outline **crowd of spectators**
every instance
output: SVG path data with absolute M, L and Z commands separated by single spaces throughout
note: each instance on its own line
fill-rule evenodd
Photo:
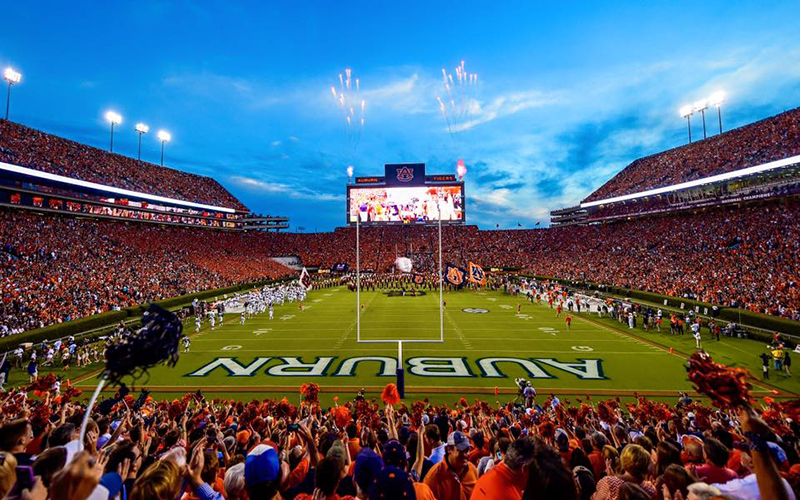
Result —
M 0 161 L 41 171 L 114 187 L 189 201 L 209 204 L 242 210 L 247 208 L 213 178 L 176 170 L 112 153 L 30 128 L 5 120 L 0 120 Z
M 461 400 L 451 405 L 432 405 L 426 400 L 405 404 L 385 390 L 380 403 L 361 394 L 346 402 L 335 398 L 332 408 L 320 405 L 315 385 L 305 386 L 305 399 L 298 408 L 286 400 L 208 400 L 200 391 L 172 401 L 156 401 L 144 391 L 136 397 L 124 388 L 93 408 L 82 443 L 78 432 L 85 413 L 85 396 L 66 383 L 53 390 L 44 379 L 27 388 L 0 394 L 3 413 L 0 428 L 0 497 L 33 499 L 230 500 L 356 500 L 558 500 L 795 499 L 800 491 L 800 460 L 797 436 L 800 429 L 783 405 L 766 397 L 758 409 L 719 410 L 696 403 L 683 393 L 675 406 L 639 397 L 628 405 L 617 399 L 593 402 L 590 396 L 563 401 L 552 395 L 541 401 L 529 396 L 524 404 Z
M 293 271 L 272 260 L 266 249 L 252 245 L 245 234 L 197 229 L 159 227 L 147 224 L 127 224 L 110 221 L 47 216 L 16 210 L 0 210 L 0 331 L 10 333 L 68 321 L 98 313 L 188 293 L 288 275 Z
M 355 229 L 339 228 L 329 233 L 226 232 L 46 216 L 20 211 L 2 210 L 0 214 L 0 332 L 16 332 L 187 293 L 287 275 L 294 272 L 271 259 L 280 256 L 298 256 L 306 267 L 329 269 L 342 262 L 355 270 Z M 529 230 L 479 231 L 476 226 L 443 227 L 443 262 L 466 266 L 470 260 L 485 267 L 513 267 L 532 274 L 631 288 L 800 320 L 800 261 L 792 257 L 800 251 L 800 206 L 790 203 L 721 209 L 656 218 L 621 221 L 612 224 Z M 410 257 L 417 272 L 435 272 L 438 267 L 438 228 L 422 226 L 361 228 L 361 269 L 379 272 L 391 271 L 397 257 Z
M 585 199 L 585 202 L 600 200 L 708 177 L 794 156 L 800 154 L 800 107 L 769 118 L 687 145 L 649 156 L 637 159 Z
M 800 251 L 800 230 L 795 222 L 800 216 L 800 206 L 790 203 L 717 209 L 658 218 L 627 220 L 610 224 L 529 230 L 478 230 L 476 226 L 443 227 L 443 261 L 463 265 L 472 261 L 485 267 L 514 267 L 536 275 L 579 280 L 643 290 L 796 319 L 800 319 L 800 292 L 797 281 L 800 274 L 800 261 L 791 257 Z M 436 227 L 361 227 L 361 267 L 381 271 L 389 270 L 398 256 L 408 257 L 423 271 L 435 270 L 438 262 L 438 236 Z M 277 255 L 299 255 L 305 265 L 328 267 L 341 261 L 355 267 L 355 229 L 339 228 L 332 233 L 307 234 L 293 233 L 275 233 L 262 236 Z

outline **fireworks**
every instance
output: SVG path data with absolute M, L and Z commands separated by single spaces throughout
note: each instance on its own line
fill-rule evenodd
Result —
M 442 67 L 443 94 L 436 97 L 441 114 L 445 121 L 449 133 L 453 139 L 453 134 L 466 129 L 471 120 L 473 112 L 477 107 L 476 93 L 478 84 L 478 75 L 474 73 L 468 73 L 465 68 L 464 60 L 455 69 L 455 78 Z
M 338 77 L 339 81 L 339 86 L 338 90 L 332 85 L 330 89 L 333 99 L 341 110 L 345 123 L 345 129 L 346 139 L 348 143 L 354 150 L 358 147 L 365 124 L 366 100 L 362 98 L 360 88 L 360 79 L 355 77 L 351 68 L 346 68 L 343 73 L 339 73 Z

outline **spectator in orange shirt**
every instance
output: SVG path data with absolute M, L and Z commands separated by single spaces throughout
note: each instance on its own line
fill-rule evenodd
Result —
M 608 443 L 607 439 L 604 434 L 595 431 L 591 436 L 591 442 L 593 451 L 587 455 L 592 465 L 592 471 L 596 479 L 601 478 L 605 475 L 606 472 L 605 457 L 602 451 L 604 446 Z
M 488 450 L 486 450 L 486 444 L 484 435 L 480 432 L 476 432 L 472 437 L 472 439 L 474 446 L 469 455 L 469 461 L 477 467 L 478 464 L 481 459 L 482 458 L 490 454 Z
M 346 428 L 346 430 L 348 437 L 347 445 L 349 449 L 350 457 L 356 457 L 361 450 L 360 440 L 358 437 L 358 428 L 355 422 L 351 422 Z
M 469 451 L 471 447 L 468 437 L 459 431 L 455 431 L 449 435 L 447 440 L 444 459 L 433 467 L 430 470 L 425 478 L 424 483 L 429 486 L 437 500 L 467 500 L 471 497 L 478 476 L 476 467 L 468 461 Z
M 535 451 L 535 445 L 532 439 L 524 437 L 513 442 L 510 446 L 502 463 L 493 468 L 479 479 L 471 496 L 471 500 L 490 500 L 494 499 L 515 500 L 521 500 L 523 491 L 528 481 L 528 469 L 534 459 Z

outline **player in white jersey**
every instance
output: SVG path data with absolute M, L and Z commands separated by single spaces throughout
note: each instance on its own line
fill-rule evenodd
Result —
M 196 329 L 196 333 L 200 331 L 201 327 L 201 317 L 198 315 L 196 315 L 195 320 Z
M 269 306 L 269 319 L 272 320 L 273 320 L 274 314 L 273 307 L 271 303 Z
M 701 340 L 700 327 L 701 327 L 699 323 L 696 322 L 691 324 L 691 329 L 694 337 L 696 341 L 696 349 L 700 350 L 701 348 Z
M 188 353 L 190 348 L 191 342 L 191 341 L 188 336 L 184 336 L 182 340 L 183 340 L 184 349 L 183 353 Z
M 241 325 L 243 325 L 245 324 L 246 314 L 244 310 L 243 310 L 241 314 Z
M 212 310 L 210 313 L 210 318 L 211 328 L 214 329 L 215 327 L 215 314 Z

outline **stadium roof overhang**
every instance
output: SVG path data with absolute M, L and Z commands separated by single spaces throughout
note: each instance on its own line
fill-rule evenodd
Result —
M 29 168 L 11 164 L 0 161 L 0 171 L 4 171 L 19 175 L 26 176 L 98 191 L 118 195 L 167 204 L 199 209 L 210 210 L 226 213 L 236 213 L 234 209 L 230 208 L 191 202 L 177 199 L 144 193 L 134 191 L 100 184 L 41 171 Z
M 717 175 L 664 187 L 649 190 L 590 202 L 585 202 L 580 204 L 580 208 L 588 208 L 596 206 L 626 201 L 673 192 L 685 189 L 756 174 L 775 169 L 782 168 L 800 163 L 800 155 L 799 155 L 759 165 Z

